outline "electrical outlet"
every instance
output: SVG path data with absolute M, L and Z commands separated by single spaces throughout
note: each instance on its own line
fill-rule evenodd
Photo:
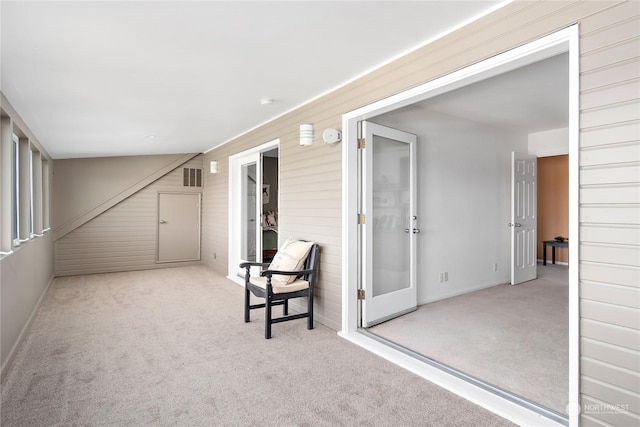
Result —
M 494 272 L 497 271 L 498 267 L 497 263 L 494 263 L 493 266 L 493 270 Z
M 217 253 L 214 253 L 213 256 L 214 259 L 217 259 Z
M 448 272 L 444 272 L 444 281 L 447 282 L 448 282 L 449 279 Z

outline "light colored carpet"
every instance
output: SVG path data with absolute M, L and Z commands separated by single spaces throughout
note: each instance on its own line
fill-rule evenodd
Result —
M 335 332 L 319 325 L 309 332 L 303 320 L 274 325 L 272 340 L 263 339 L 263 315 L 254 313 L 255 321 L 244 325 L 242 313 L 242 289 L 203 265 L 172 269 L 66 277 L 55 280 L 2 386 L 1 426 L 116 426 L 177 425 L 181 426 L 234 425 L 325 425 L 506 426 L 509 422 L 338 337 Z
M 421 306 L 414 312 L 371 328 L 370 331 L 412 350 L 453 367 L 466 373 L 564 414 L 568 398 L 568 267 L 556 265 L 544 267 L 540 265 L 538 269 L 538 279 L 515 286 L 501 285 Z

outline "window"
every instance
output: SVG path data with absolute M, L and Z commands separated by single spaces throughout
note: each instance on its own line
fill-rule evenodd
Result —
M 11 254 L 15 247 L 35 237 L 39 237 L 49 229 L 49 184 L 50 161 L 44 157 L 39 147 L 25 135 L 23 131 L 16 127 L 11 119 L 3 110 L 0 120 L 0 149 L 2 154 L 0 157 L 2 177 L 0 181 L 0 224 L 1 230 L 0 253 L 2 257 Z
M 49 161 L 42 156 L 42 222 L 43 232 L 48 231 L 49 229 Z
M 32 147 L 30 151 L 31 186 L 30 190 L 31 200 L 31 235 L 41 236 L 43 231 L 43 171 L 42 156 L 40 152 Z
M 18 138 L 14 133 L 12 141 L 12 239 L 16 242 L 19 238 L 19 205 L 18 201 L 19 187 L 19 142 Z

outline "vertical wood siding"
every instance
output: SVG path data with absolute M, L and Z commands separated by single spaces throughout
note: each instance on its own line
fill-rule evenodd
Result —
M 158 191 L 200 193 L 203 188 L 183 187 L 183 167 L 202 168 L 202 156 L 200 155 L 185 163 L 75 230 L 55 242 L 55 270 L 57 276 L 170 267 L 172 263 L 156 264 L 157 234 L 158 219 L 157 215 L 158 205 Z
M 204 202 L 203 261 L 220 272 L 227 273 L 228 211 L 228 157 L 276 138 L 281 139 L 280 166 L 280 237 L 298 237 L 317 240 L 323 248 L 317 303 L 318 321 L 339 330 L 341 322 L 341 148 L 325 146 L 317 136 L 313 146 L 300 148 L 297 143 L 298 125 L 312 122 L 317 134 L 327 127 L 340 127 L 342 114 L 439 77 L 574 24 L 580 23 L 580 102 L 581 108 L 580 169 L 580 263 L 579 267 L 581 304 L 581 396 L 583 407 L 581 422 L 585 425 L 638 425 L 639 306 L 640 214 L 640 120 L 638 95 L 640 86 L 638 1 L 516 1 L 333 92 L 207 153 L 204 161 L 217 160 L 220 166 L 218 175 L 206 174 Z M 608 411 L 606 405 L 621 405 L 622 410 Z

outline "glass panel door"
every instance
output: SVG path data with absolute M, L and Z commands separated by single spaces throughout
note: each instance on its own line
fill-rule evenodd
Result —
M 262 186 L 262 168 L 261 153 L 257 152 L 233 158 L 230 163 L 230 208 L 229 273 L 243 278 L 246 271 L 238 266 L 244 262 L 262 262 L 262 232 L 261 225 L 262 203 L 260 190 Z
M 373 143 L 371 147 L 373 164 L 372 179 L 373 205 L 372 203 L 373 230 L 371 242 L 373 251 L 371 283 L 374 297 L 409 287 L 411 286 L 410 273 L 410 246 L 411 234 L 409 228 L 411 224 L 410 216 L 409 157 L 409 144 L 382 137 L 377 135 L 373 135 Z
M 363 258 L 363 286 L 365 290 L 365 297 L 363 305 L 363 325 L 368 327 L 413 310 L 417 307 L 417 293 L 415 268 L 417 227 L 415 173 L 415 145 L 417 140 L 415 135 L 368 122 L 363 122 L 363 133 L 366 143 L 362 160 L 362 203 L 365 213 L 362 254 Z
M 242 204 L 241 213 L 242 217 L 241 224 L 241 260 L 255 262 L 259 259 L 257 257 L 258 251 L 258 223 L 257 219 L 260 215 L 258 211 L 259 205 L 257 202 L 257 190 L 258 186 L 257 179 L 257 163 L 254 162 L 241 165 L 242 195 Z

